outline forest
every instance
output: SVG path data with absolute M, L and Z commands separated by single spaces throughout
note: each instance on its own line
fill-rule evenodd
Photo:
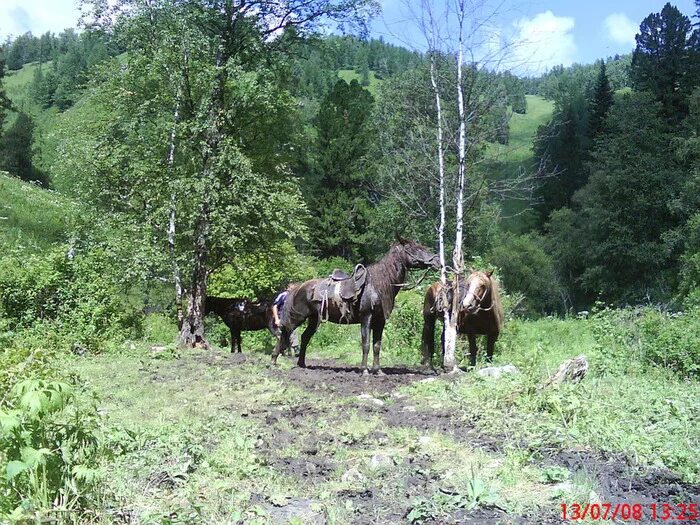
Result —
M 413 11 L 423 39 L 409 44 L 371 35 L 370 23 L 382 14 L 376 0 L 161 0 L 157 2 L 85 0 L 85 18 L 61 32 L 10 36 L 0 47 L 0 523 L 158 523 L 334 524 L 561 523 L 571 505 L 625 505 L 648 523 L 658 504 L 679 520 L 698 519 L 700 484 L 700 0 L 686 14 L 669 2 L 640 21 L 632 52 L 525 76 L 477 48 L 486 27 L 469 0 L 424 3 Z M 461 320 L 501 310 L 495 345 L 477 354 Z M 583 355 L 585 376 L 556 383 L 558 368 Z M 477 274 L 493 286 L 477 292 L 471 279 Z M 303 282 L 320 279 L 302 305 Z M 265 319 L 255 328 L 245 327 L 252 310 Z M 300 354 L 292 331 L 305 321 Z M 434 329 L 425 330 L 430 289 Z M 337 282 L 328 277 L 336 268 L 352 276 Z M 244 331 L 236 353 L 236 318 Z

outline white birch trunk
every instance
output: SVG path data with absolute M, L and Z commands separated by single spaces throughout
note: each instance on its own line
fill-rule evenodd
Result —
M 167 235 L 168 246 L 171 259 L 174 284 L 178 327 L 180 329 L 182 325 L 183 317 L 182 298 L 183 294 L 181 276 L 179 267 L 176 256 L 175 244 L 176 236 L 176 195 L 174 190 L 172 190 L 169 208 L 169 221 Z M 176 128 L 179 116 L 180 95 L 177 93 L 173 124 L 170 135 L 169 151 L 167 162 L 169 175 L 172 180 L 175 157 L 176 145 Z
M 439 178 L 439 196 L 440 218 L 438 231 L 440 267 L 441 293 L 445 299 L 447 283 L 447 276 L 445 250 L 445 225 L 446 221 L 445 190 L 444 155 L 441 100 L 437 79 L 437 75 L 435 61 L 435 53 L 431 53 L 430 58 L 430 74 L 431 82 L 435 98 L 437 117 L 437 147 Z M 456 345 L 456 331 L 455 337 L 451 337 L 449 330 L 445 329 L 445 334 L 443 352 L 447 353 L 447 347 L 451 348 L 451 354 L 454 355 L 454 349 Z M 447 327 L 450 322 L 450 309 L 446 307 L 443 311 L 443 327 Z M 440 303 L 446 305 L 448 301 L 444 300 Z
M 456 83 L 459 123 L 458 146 L 458 193 L 456 207 L 456 230 L 453 257 L 454 278 L 452 307 L 449 317 L 449 322 L 445 324 L 444 349 L 443 367 L 448 372 L 454 372 L 458 370 L 455 356 L 457 335 L 457 324 L 459 308 L 458 282 L 463 272 L 463 255 L 462 251 L 463 235 L 464 210 L 466 131 L 466 124 L 463 93 L 462 64 L 463 64 L 464 0 L 458 0 L 458 19 L 459 25 L 457 63 L 457 79 Z

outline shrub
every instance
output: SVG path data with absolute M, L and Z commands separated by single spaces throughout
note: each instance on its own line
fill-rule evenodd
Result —
M 0 264 L 0 318 L 4 318 L 5 328 L 10 330 L 27 329 L 41 331 L 45 337 L 49 333 L 57 336 L 55 342 L 64 346 L 78 343 L 93 351 L 100 349 L 104 340 L 137 337 L 141 330 L 141 311 L 137 305 L 129 303 L 124 287 L 119 279 L 118 270 L 105 251 L 97 249 L 67 257 L 67 247 L 57 247 L 39 255 L 21 256 L 17 254 L 4 257 Z
M 665 367 L 682 376 L 700 377 L 700 312 L 693 310 L 683 313 L 669 314 L 650 307 L 644 308 L 604 309 L 594 315 L 592 320 L 594 335 L 604 361 L 603 368 L 613 373 L 627 373 L 633 369 L 653 365 Z
M 78 402 L 75 395 L 76 379 L 62 377 L 54 366 L 57 356 L 55 352 L 21 346 L 7 348 L 0 353 L 0 467 L 0 522 L 82 522 L 83 512 L 93 506 L 99 484 L 98 458 L 101 451 L 98 437 L 101 424 L 94 401 Z

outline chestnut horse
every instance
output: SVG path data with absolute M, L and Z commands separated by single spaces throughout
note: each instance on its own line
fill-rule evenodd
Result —
M 289 295 L 282 308 L 281 325 L 281 334 L 272 356 L 272 365 L 276 364 L 279 353 L 288 347 L 291 332 L 308 318 L 308 324 L 302 335 L 298 366 L 305 367 L 306 348 L 323 319 L 340 324 L 361 324 L 362 356 L 361 368 L 364 374 L 369 374 L 367 363 L 370 343 L 369 339 L 371 330 L 373 343 L 373 373 L 381 374 L 379 357 L 384 326 L 394 307 L 395 298 L 404 282 L 409 269 L 439 269 L 439 258 L 417 242 L 399 238 L 381 260 L 367 267 L 356 268 L 356 275 L 348 277 L 357 285 L 353 296 L 348 299 L 348 292 L 353 292 L 353 284 L 341 276 L 339 281 L 331 278 L 315 279 L 304 282 Z
M 470 366 L 476 366 L 477 346 L 476 335 L 485 335 L 487 339 L 487 361 L 491 363 L 496 341 L 499 336 L 504 320 L 504 313 L 501 303 L 498 282 L 492 276 L 492 272 L 473 271 L 466 279 L 461 279 L 458 286 L 459 308 L 457 327 L 458 334 L 466 334 L 469 340 Z M 436 318 L 443 322 L 442 307 L 442 284 L 438 281 L 429 287 L 425 296 L 423 311 L 424 321 L 422 339 L 422 363 L 430 366 L 434 352 L 434 333 Z M 452 292 L 453 284 L 449 283 L 445 296 L 448 306 L 452 304 Z

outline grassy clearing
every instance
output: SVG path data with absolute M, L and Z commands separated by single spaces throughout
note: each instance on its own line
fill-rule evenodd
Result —
M 37 252 L 65 239 L 67 228 L 67 224 L 74 210 L 74 205 L 70 200 L 53 191 L 42 189 L 34 185 L 23 182 L 0 171 L 0 193 L 3 197 L 0 207 L 0 246 L 22 249 L 26 252 Z
M 382 80 L 376 77 L 374 71 L 369 71 L 369 84 L 366 88 L 372 95 L 376 97 L 379 86 L 382 82 Z M 349 83 L 353 80 L 356 80 L 361 83 L 361 75 L 354 70 L 338 70 L 338 77 L 344 80 Z
M 248 333 L 244 345 L 247 357 L 232 356 L 225 350 L 152 352 L 145 341 L 126 346 L 122 353 L 66 360 L 64 371 L 77 374 L 97 396 L 103 417 L 106 448 L 114 452 L 103 459 L 108 507 L 100 510 L 100 521 L 108 522 L 121 514 L 142 523 L 268 523 L 278 519 L 273 514 L 298 499 L 310 500 L 331 524 L 353 523 L 360 517 L 370 516 L 378 523 L 444 523 L 475 508 L 505 508 L 504 517 L 555 514 L 561 501 L 587 502 L 599 489 L 596 472 L 573 473 L 545 461 L 563 450 L 623 452 L 641 464 L 673 469 L 688 481 L 697 482 L 700 427 L 698 382 L 682 380 L 659 368 L 640 367 L 628 354 L 616 354 L 600 345 L 598 320 L 550 320 L 509 322 L 495 361 L 515 364 L 522 373 L 494 380 L 469 373 L 454 380 L 441 378 L 392 383 L 397 377 L 375 378 L 368 383 L 352 371 L 292 370 L 292 361 L 283 358 L 280 371 L 267 371 L 269 335 Z M 309 350 L 309 361 L 332 357 L 356 367 L 360 358 L 358 327 L 322 325 Z M 539 391 L 538 386 L 563 360 L 584 352 L 592 367 L 582 384 Z M 383 357 L 384 366 L 417 364 L 418 348 L 402 348 L 390 329 Z M 159 319 L 146 331 L 153 340 L 167 339 L 173 335 Z

